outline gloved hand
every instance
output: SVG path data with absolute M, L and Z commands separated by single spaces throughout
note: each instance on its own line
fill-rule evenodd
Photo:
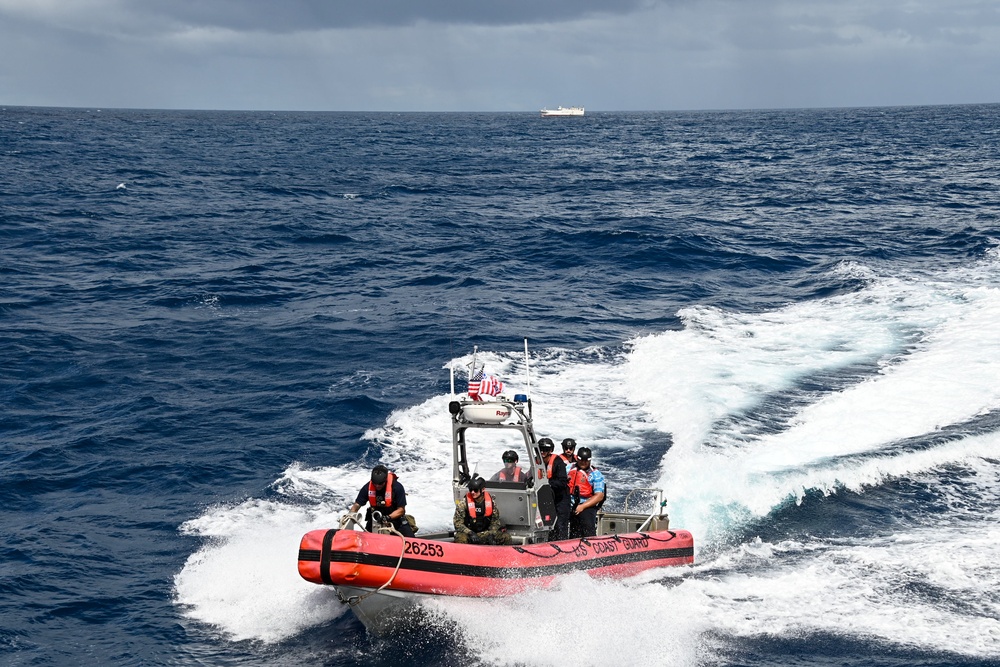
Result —
M 341 528 L 350 527 L 352 522 L 356 523 L 360 525 L 361 523 L 361 514 L 358 512 L 352 513 L 348 512 L 343 515 L 340 519 L 340 524 Z
M 469 536 L 469 542 L 473 544 L 478 544 L 480 541 L 479 535 L 476 533 L 472 532 Z

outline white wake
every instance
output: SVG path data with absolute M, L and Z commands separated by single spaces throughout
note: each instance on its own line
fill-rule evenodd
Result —
M 629 340 L 621 350 L 535 350 L 531 385 L 536 431 L 558 441 L 569 436 L 590 447 L 616 489 L 626 489 L 630 477 L 652 472 L 669 494 L 672 525 L 693 531 L 700 552 L 711 545 L 712 560 L 687 568 L 649 573 L 629 582 L 603 582 L 576 575 L 566 577 L 559 588 L 504 601 L 503 612 L 519 622 L 497 625 L 495 601 L 443 599 L 430 610 L 432 617 L 459 627 L 460 638 L 489 664 L 568 665 L 559 644 L 512 653 L 509 647 L 523 644 L 523 627 L 545 627 L 564 615 L 552 611 L 599 608 L 607 632 L 621 636 L 650 633 L 657 648 L 636 647 L 629 657 L 658 664 L 709 663 L 719 637 L 790 636 L 826 632 L 972 656 L 1000 656 L 1000 567 L 1000 516 L 956 497 L 939 525 L 915 525 L 877 539 L 730 543 L 749 524 L 812 493 L 863 492 L 895 479 L 934 481 L 943 470 L 959 475 L 975 498 L 997 496 L 1000 434 L 976 424 L 1000 408 L 1000 274 L 996 260 L 944 274 L 882 278 L 857 265 L 840 269 L 868 275 L 868 286 L 856 292 L 750 315 L 696 307 L 680 312 L 684 328 Z M 276 642 L 344 613 L 328 590 L 300 580 L 294 567 L 299 537 L 310 529 L 331 527 L 367 478 L 368 468 L 355 460 L 320 468 L 290 467 L 274 484 L 278 500 L 253 500 L 216 508 L 181 529 L 204 540 L 175 579 L 175 600 L 189 617 L 207 623 L 233 638 Z M 441 395 L 395 413 L 365 436 L 406 484 L 410 510 L 424 529 L 446 528 L 451 521 L 449 395 Z M 669 434 L 673 443 L 654 472 L 602 464 L 602 454 L 641 449 L 651 434 Z M 519 350 L 485 354 L 490 371 L 499 374 L 513 391 L 525 391 Z M 617 642 L 591 642 L 593 660 L 619 661 Z

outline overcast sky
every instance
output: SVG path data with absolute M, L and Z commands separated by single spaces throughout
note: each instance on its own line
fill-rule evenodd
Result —
M 1000 102 L 1000 0 L 0 0 L 0 105 L 213 109 L 445 111 L 534 111 L 544 106 L 585 105 L 591 111 L 827 107 Z

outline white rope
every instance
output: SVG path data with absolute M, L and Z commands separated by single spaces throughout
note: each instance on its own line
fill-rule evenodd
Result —
M 382 586 L 367 593 L 361 596 L 349 598 L 346 602 L 351 606 L 357 605 L 369 596 L 380 592 L 391 584 L 400 569 L 405 552 L 405 537 L 393 527 L 389 525 L 389 532 L 400 537 L 402 542 L 401 552 L 396 566 L 391 576 Z

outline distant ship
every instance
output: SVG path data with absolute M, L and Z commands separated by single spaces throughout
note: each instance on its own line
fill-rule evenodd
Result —
M 570 116 L 583 116 L 585 112 L 584 107 L 565 107 L 559 106 L 555 109 L 541 109 L 540 112 L 541 117 Z

